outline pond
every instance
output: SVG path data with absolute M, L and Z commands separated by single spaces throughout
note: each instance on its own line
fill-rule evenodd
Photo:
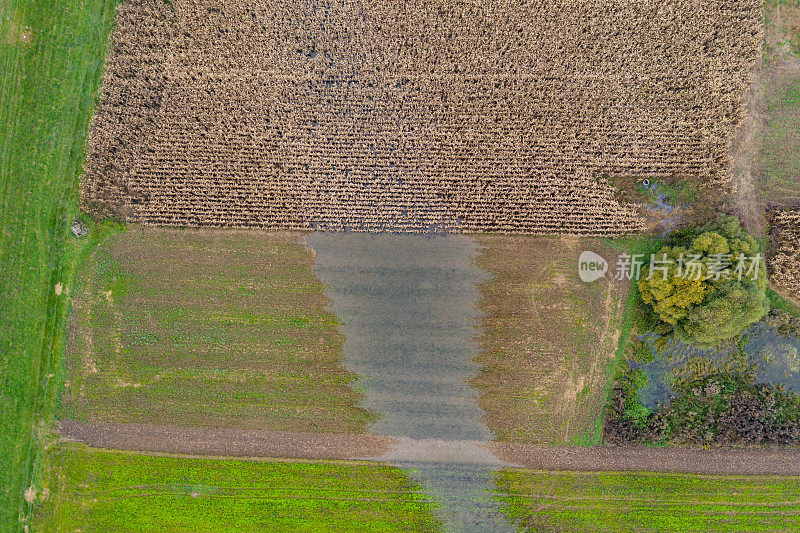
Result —
M 649 363 L 639 363 L 631 362 L 633 366 L 644 371 L 648 378 L 646 383 L 637 391 L 642 402 L 648 409 L 654 409 L 667 402 L 672 392 L 672 387 L 676 377 L 685 376 L 702 377 L 718 371 L 744 371 L 750 369 L 754 372 L 757 383 L 780 383 L 792 392 L 800 393 L 800 337 L 779 332 L 776 328 L 763 323 L 757 323 L 746 330 L 741 352 L 735 349 L 717 350 L 704 350 L 693 348 L 677 340 L 672 340 L 662 349 L 655 348 L 655 337 L 643 338 L 650 346 L 657 359 Z

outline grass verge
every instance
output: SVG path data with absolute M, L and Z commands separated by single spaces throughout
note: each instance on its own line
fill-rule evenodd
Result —
M 104 56 L 115 13 L 116 0 L 87 0 L 83 2 L 6 0 L 0 8 L 0 203 L 0 376 L 0 469 L 2 476 L 0 499 L 0 531 L 22 530 L 29 520 L 30 506 L 23 495 L 37 480 L 43 433 L 50 422 L 60 388 L 61 364 L 64 345 L 64 326 L 75 267 L 87 242 L 79 244 L 69 241 L 68 224 L 78 213 L 78 179 L 89 120 L 101 76 Z
M 621 363 L 627 355 L 629 344 L 633 335 L 640 330 L 646 331 L 650 326 L 643 324 L 645 315 L 639 294 L 638 285 L 631 280 L 619 318 L 619 338 L 614 355 L 605 368 L 604 386 L 600 395 L 601 413 L 596 419 L 585 435 L 580 436 L 573 443 L 579 445 L 592 445 L 601 444 L 607 404 L 612 387 L 621 367 Z M 646 258 L 659 250 L 662 244 L 662 239 L 651 235 L 637 235 L 611 239 L 605 239 L 605 245 L 621 254 L 627 254 L 631 256 L 641 255 Z
M 797 305 L 789 301 L 771 288 L 766 288 L 766 294 L 769 301 L 771 309 L 776 309 L 787 313 L 796 317 L 800 317 L 800 310 Z

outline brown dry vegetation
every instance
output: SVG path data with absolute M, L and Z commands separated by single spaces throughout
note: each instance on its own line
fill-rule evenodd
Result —
M 158 225 L 392 230 L 423 231 L 433 226 L 466 231 L 615 234 L 641 229 L 632 210 L 617 203 L 610 185 L 593 179 L 602 173 L 648 176 L 688 175 L 715 186 L 728 186 L 728 145 L 741 116 L 743 95 L 760 52 L 763 30 L 758 0 L 723 0 L 715 2 L 608 0 L 461 3 L 450 1 L 402 2 L 334 0 L 315 5 L 290 2 L 195 0 L 132 0 L 121 5 L 87 158 L 82 202 L 94 212 L 116 211 L 129 220 Z
M 621 312 L 622 292 L 616 283 L 602 280 L 587 285 L 578 278 L 578 258 L 582 250 L 592 250 L 604 256 L 609 262 L 608 280 L 612 279 L 615 262 L 606 247 L 592 240 L 572 238 L 514 237 L 480 236 L 477 241 L 483 246 L 477 264 L 495 277 L 482 285 L 479 307 L 485 314 L 482 324 L 481 352 L 477 360 L 481 365 L 480 375 L 471 382 L 480 392 L 479 403 L 486 413 L 486 421 L 498 440 L 542 444 L 561 444 L 568 443 L 590 430 L 600 413 L 607 366 L 613 357 L 618 340 L 617 322 Z
M 334 316 L 327 312 L 322 284 L 312 275 L 313 254 L 297 242 L 298 233 L 281 233 L 136 229 L 112 237 L 94 253 L 80 277 L 84 280 L 75 297 L 69 325 L 68 372 L 62 417 L 91 422 L 136 422 L 286 431 L 361 432 L 373 416 L 357 406 L 361 397 L 348 386 L 354 376 L 340 366 L 343 339 Z
M 776 209 L 768 212 L 772 244 L 769 257 L 770 279 L 778 288 L 784 290 L 788 296 L 796 301 L 800 301 L 800 209 Z

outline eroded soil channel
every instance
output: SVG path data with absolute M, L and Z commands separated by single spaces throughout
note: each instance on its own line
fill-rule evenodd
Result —
M 466 236 L 450 235 L 427 236 L 348 233 L 309 233 L 306 243 L 315 253 L 314 271 L 325 286 L 325 294 L 331 299 L 330 310 L 341 320 L 340 331 L 345 335 L 344 364 L 361 377 L 356 385 L 365 395 L 364 406 L 381 416 L 370 428 L 373 433 L 399 438 L 402 442 L 382 458 L 407 469 L 438 506 L 445 528 L 454 531 L 500 531 L 515 530 L 497 513 L 491 471 L 503 464 L 480 444 L 493 439 L 476 401 L 477 391 L 466 383 L 477 374 L 475 333 L 480 314 L 476 306 L 479 283 L 487 278 L 473 263 L 478 246 Z

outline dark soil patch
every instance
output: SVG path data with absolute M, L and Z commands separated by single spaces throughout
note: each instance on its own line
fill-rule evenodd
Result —
M 230 428 L 191 428 L 175 425 L 86 423 L 71 421 L 60 421 L 59 431 L 63 439 L 81 442 L 93 447 L 132 451 L 215 456 L 292 458 L 299 459 L 351 459 L 377 457 L 388 451 L 394 440 L 386 437 L 362 434 L 335 434 L 297 433 L 257 430 L 246 430 Z

